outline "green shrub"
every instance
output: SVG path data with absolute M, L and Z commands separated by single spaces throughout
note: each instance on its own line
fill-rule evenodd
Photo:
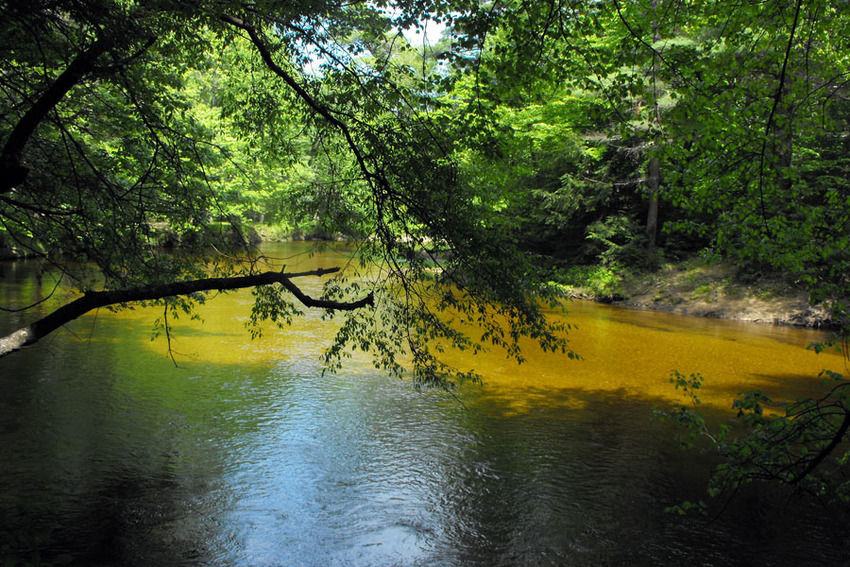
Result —
M 587 294 L 599 298 L 611 299 L 623 294 L 622 283 L 624 270 L 617 264 L 590 266 L 573 266 L 559 278 L 565 285 L 580 288 Z

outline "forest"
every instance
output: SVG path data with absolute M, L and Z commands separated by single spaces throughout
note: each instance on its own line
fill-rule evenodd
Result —
M 250 320 L 297 326 L 302 309 L 321 309 L 343 321 L 325 357 L 329 368 L 342 369 L 350 350 L 369 351 L 378 367 L 422 385 L 452 389 L 478 375 L 455 367 L 440 345 L 475 351 L 493 347 L 522 362 L 521 340 L 529 336 L 545 349 L 573 357 L 565 325 L 549 321 L 542 306 L 559 304 L 565 283 L 610 279 L 690 258 L 727 263 L 743 277 L 777 276 L 808 291 L 812 303 L 826 306 L 836 326 L 834 339 L 814 348 L 847 348 L 850 259 L 850 4 L 847 0 L 743 0 L 736 2 L 665 0 L 399 0 L 351 1 L 203 0 L 5 0 L 0 8 L 0 248 L 7 257 L 37 257 L 62 270 L 64 282 L 80 291 L 79 299 L 0 340 L 0 356 L 11 355 L 98 306 L 117 308 L 138 300 L 163 306 L 165 332 L 170 318 L 186 317 L 212 293 L 251 286 L 255 300 Z M 709 430 L 698 409 L 701 375 L 673 376 L 691 403 L 666 413 L 695 437 L 708 437 L 723 461 L 711 480 L 712 493 L 765 479 L 844 502 L 850 499 L 845 452 L 850 426 L 846 376 L 829 372 L 830 393 L 777 408 L 757 390 L 735 402 L 748 436 Z M 357 277 L 331 271 L 267 272 L 253 247 L 261 238 L 285 238 L 356 242 Z M 331 274 L 320 298 L 302 292 L 298 278 Z M 476 322 L 476 335 L 451 323 L 454 318 Z

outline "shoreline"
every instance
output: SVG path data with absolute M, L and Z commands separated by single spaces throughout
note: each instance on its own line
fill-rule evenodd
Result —
M 808 294 L 801 288 L 773 279 L 766 278 L 749 284 L 737 281 L 731 268 L 720 265 L 699 264 L 688 268 L 668 266 L 656 273 L 622 278 L 618 291 L 610 295 L 594 295 L 579 287 L 571 288 L 569 297 L 633 309 L 659 311 L 689 316 L 733 320 L 757 324 L 802 327 L 824 330 L 833 329 L 837 327 L 825 305 L 810 305 Z
M 612 301 L 608 304 L 624 308 L 665 312 L 687 316 L 732 320 L 755 324 L 800 327 L 824 330 L 829 330 L 837 327 L 823 306 L 811 306 L 806 301 L 798 302 L 787 299 L 776 302 L 748 302 L 742 305 L 738 302 L 728 303 L 721 302 L 715 303 L 696 302 L 671 305 L 631 300 Z
M 609 292 L 601 293 L 581 286 L 560 284 L 568 298 L 607 304 L 629 309 L 657 311 L 689 316 L 740 321 L 749 323 L 830 330 L 839 327 L 824 305 L 810 305 L 808 294 L 798 285 L 794 285 L 775 277 L 764 277 L 743 283 L 731 267 L 720 264 L 709 264 L 704 262 L 688 261 L 677 265 L 670 264 L 653 273 L 635 274 L 628 272 L 617 274 L 619 280 Z M 290 233 L 276 232 L 266 227 L 251 227 L 247 232 L 251 243 L 311 240 L 326 240 L 315 235 L 307 235 L 300 232 Z M 26 259 L 28 255 L 0 243 L 0 261 L 13 261 Z M 193 235 L 200 240 L 209 235 L 201 233 Z M 171 248 L 180 247 L 180 242 L 170 242 Z

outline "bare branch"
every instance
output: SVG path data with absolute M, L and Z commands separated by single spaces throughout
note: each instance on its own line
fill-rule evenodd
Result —
M 115 290 L 92 292 L 87 292 L 81 297 L 61 307 L 39 320 L 0 339 L 0 358 L 38 341 L 63 325 L 94 309 L 133 302 L 156 300 L 171 297 L 209 291 L 222 291 L 276 284 L 280 284 L 296 297 L 305 307 L 347 311 L 355 310 L 375 303 L 372 293 L 357 301 L 347 302 L 311 298 L 290 280 L 295 278 L 309 276 L 321 276 L 339 271 L 339 268 L 323 268 L 315 270 L 295 273 L 267 272 L 243 276 L 199 279 Z

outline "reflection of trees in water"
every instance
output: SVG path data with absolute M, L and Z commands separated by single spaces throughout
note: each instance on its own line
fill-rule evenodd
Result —
M 27 510 L 16 518 L 3 518 L 8 528 L 2 532 L 3 558 L 15 557 L 24 564 L 33 563 L 35 557 L 42 562 L 60 564 L 73 560 L 74 565 L 145 565 L 210 564 L 217 553 L 211 546 L 220 539 L 211 520 L 199 513 L 198 507 L 204 507 L 204 487 L 191 486 L 177 480 L 175 473 L 169 472 L 166 459 L 159 472 L 153 475 L 147 470 L 123 466 L 104 472 L 100 482 L 91 482 L 93 492 L 83 492 L 70 499 L 66 495 L 55 494 L 55 505 L 41 503 L 41 510 Z
M 634 400 L 573 390 L 549 391 L 549 404 L 524 412 L 507 413 L 499 400 L 482 400 L 483 411 L 470 411 L 468 428 L 476 432 L 476 443 L 471 443 L 441 499 L 444 523 L 437 551 L 461 565 L 676 565 L 685 557 L 711 558 L 712 564 L 768 564 L 786 557 L 813 558 L 848 557 L 847 543 L 836 522 L 834 530 L 824 529 L 823 509 L 815 502 L 794 499 L 769 487 L 751 487 L 742 498 L 733 500 L 718 518 L 684 517 L 664 512 L 664 508 L 702 497 L 711 459 L 682 451 L 669 425 L 649 423 L 654 403 L 649 400 Z
M 447 515 L 447 544 L 456 543 L 455 548 L 445 550 L 458 558 L 461 564 L 481 564 L 481 551 L 486 548 L 492 565 L 516 565 L 539 561 L 546 565 L 574 559 L 607 561 L 611 553 L 628 546 L 623 540 L 646 536 L 646 522 L 636 522 L 630 533 L 627 522 L 637 514 L 651 519 L 658 516 L 650 481 L 657 471 L 651 462 L 667 441 L 644 427 L 635 427 L 631 410 L 609 400 L 595 399 L 580 391 L 549 392 L 550 405 L 519 413 L 506 413 L 499 401 L 486 400 L 470 427 L 477 431 L 477 442 L 471 446 L 458 478 L 444 496 L 442 501 L 452 509 Z M 582 409 L 571 408 L 580 397 Z M 551 398 L 563 396 L 564 405 Z
M 177 551 L 170 545 L 157 545 L 155 536 L 158 527 L 174 522 L 180 515 L 180 503 L 175 492 L 180 488 L 173 477 L 161 476 L 153 479 L 141 471 L 122 470 L 111 473 L 112 478 L 97 490 L 79 512 L 77 521 L 72 522 L 66 538 L 68 544 L 75 542 L 86 543 L 80 551 L 86 561 L 127 565 L 138 564 L 153 564 L 155 559 L 151 553 L 173 553 Z M 162 556 L 162 564 L 175 563 Z
M 180 414 L 164 415 L 143 397 L 129 395 L 120 389 L 120 379 L 107 368 L 117 358 L 110 355 L 111 343 L 98 344 L 80 350 L 58 342 L 39 356 L 28 353 L 7 360 L 0 380 L 0 446 L 4 450 L 0 470 L 0 565 L 57 564 L 72 560 L 74 565 L 143 565 L 208 564 L 213 542 L 222 541 L 211 522 L 218 514 L 204 514 L 205 507 L 213 505 L 215 471 L 205 459 L 205 447 L 186 439 L 187 422 Z M 92 369 L 93 358 L 102 364 Z

